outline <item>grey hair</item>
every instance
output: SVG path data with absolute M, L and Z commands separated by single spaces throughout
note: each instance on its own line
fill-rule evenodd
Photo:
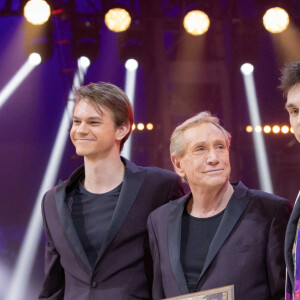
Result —
M 183 135 L 184 131 L 190 128 L 198 125 L 204 123 L 210 123 L 214 125 L 222 131 L 225 137 L 226 143 L 229 150 L 231 139 L 231 134 L 221 126 L 219 120 L 216 116 L 212 116 L 212 114 L 208 111 L 203 111 L 192 117 L 188 119 L 177 127 L 176 127 L 171 136 L 170 143 L 170 153 L 171 157 L 173 156 L 182 157 L 185 153 L 185 146 L 186 146 Z

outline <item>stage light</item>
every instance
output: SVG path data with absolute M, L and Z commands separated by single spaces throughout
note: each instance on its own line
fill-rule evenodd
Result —
M 264 15 L 263 18 L 263 22 L 265 29 L 272 33 L 280 33 L 287 29 L 287 28 L 289 24 L 289 16 L 287 12 L 283 9 L 279 7 L 273 7 L 275 8 L 268 9 Z
M 78 59 L 84 56 L 90 60 L 90 63 L 92 63 L 96 60 L 99 55 L 100 51 L 100 33 L 99 35 L 100 28 L 100 24 L 98 20 L 94 18 L 84 18 L 80 20 L 74 19 L 72 22 L 72 52 L 75 59 Z
M 254 70 L 254 66 L 252 64 L 248 63 L 244 63 L 241 67 L 240 69 L 241 71 L 244 75 L 248 75 L 252 73 L 253 73 Z
M 126 31 L 129 27 L 131 23 L 131 18 L 130 14 L 126 9 L 118 7 L 114 7 L 116 8 L 111 8 L 105 15 L 104 21 L 109 30 L 116 32 L 121 32 Z
M 270 171 L 268 163 L 268 159 L 264 140 L 264 136 L 259 132 L 254 132 L 253 137 L 255 152 L 256 159 L 257 163 L 258 175 L 260 184 L 260 188 L 265 191 L 271 193 L 273 192 L 273 188 L 272 184 Z M 255 85 L 254 81 L 253 72 L 249 72 L 243 73 L 241 70 L 243 77 L 246 93 L 249 114 L 250 116 L 251 124 L 255 129 L 260 128 L 261 132 L 261 124 L 260 115 L 259 111 Z
M 35 53 L 31 53 L 28 58 L 29 63 L 33 66 L 36 66 L 40 64 L 42 60 L 41 56 L 39 55 L 41 54 Z
M 274 125 L 272 128 L 273 133 L 278 134 L 280 131 L 280 127 L 278 125 Z
M 141 131 L 144 130 L 145 127 L 143 123 L 138 123 L 137 125 L 137 129 Z
M 264 129 L 263 129 L 265 133 L 270 133 L 271 131 L 271 127 L 268 125 L 264 126 Z
M 133 122 L 132 126 L 132 130 L 133 132 L 136 128 L 136 126 Z
M 208 31 L 210 25 L 210 21 L 208 15 L 204 12 L 200 10 L 192 10 L 186 14 L 183 21 L 183 25 L 185 29 L 189 34 L 197 36 L 202 35 Z
M 42 0 L 29 0 L 24 7 L 24 15 L 27 21 L 32 24 L 35 25 L 39 25 L 43 24 L 48 21 L 49 17 L 50 17 L 51 13 L 50 7 L 46 1 Z
M 246 132 L 250 133 L 253 132 L 253 127 L 250 125 L 249 124 L 246 128 Z
M 84 56 L 83 56 L 79 58 L 79 64 L 84 68 L 88 68 L 90 65 L 90 59 L 88 57 Z
M 284 135 L 285 134 L 289 132 L 289 127 L 285 125 L 281 127 L 281 131 Z
M 36 53 L 40 55 L 42 63 L 44 62 L 52 56 L 53 52 L 53 37 L 52 33 L 53 27 L 53 23 L 51 20 L 45 24 L 41 25 L 33 25 L 25 21 L 24 28 L 25 33 L 24 36 L 24 42 L 26 55 L 29 57 L 32 53 Z
M 259 133 L 262 132 L 262 127 L 260 125 L 256 125 L 258 126 L 255 126 L 255 132 Z
M 295 134 L 294 133 L 294 131 L 292 127 L 290 129 L 291 133 Z
M 28 59 L 18 71 L 5 86 L 0 92 L 0 108 L 2 107 L 7 100 L 23 81 L 31 72 L 37 65 L 38 59 L 39 58 L 35 55 L 28 57 Z
M 134 71 L 138 68 L 138 64 L 137 60 L 133 59 L 128 59 L 125 64 L 125 68 L 130 71 Z
M 137 70 L 139 65 L 136 59 L 130 58 L 125 61 L 126 74 L 125 81 L 125 92 L 127 95 L 132 105 L 134 111 L 134 106 L 136 82 Z M 124 147 L 122 151 L 122 155 L 126 158 L 130 160 L 131 158 L 131 150 L 132 140 L 131 135 L 124 145 Z M 130 54 L 128 51 L 125 55 Z M 126 56 L 123 57 L 124 60 Z
M 26 294 L 26 290 L 32 269 L 38 246 L 42 230 L 41 203 L 42 198 L 45 192 L 52 187 L 55 183 L 63 155 L 67 140 L 68 140 L 70 123 L 74 104 L 74 97 L 73 92 L 74 88 L 79 87 L 83 82 L 82 74 L 87 71 L 85 70 L 78 59 L 78 69 L 73 80 L 73 85 L 68 98 L 69 100 L 63 114 L 55 141 L 39 191 L 35 203 L 21 248 L 8 290 L 8 294 L 5 300 L 18 300 L 23 299 Z
M 151 130 L 149 131 L 153 130 L 154 126 L 152 123 L 148 123 L 146 126 L 147 130 Z

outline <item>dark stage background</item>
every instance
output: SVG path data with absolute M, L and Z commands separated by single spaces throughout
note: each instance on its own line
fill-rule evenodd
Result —
M 245 129 L 250 123 L 246 97 L 240 66 L 242 62 L 252 62 L 262 124 L 281 125 L 288 124 L 288 115 L 284 109 L 285 101 L 277 87 L 279 83 L 280 69 L 287 61 L 300 60 L 300 5 L 298 1 L 288 1 L 291 24 L 285 32 L 273 35 L 264 29 L 261 19 L 262 4 L 278 1 L 239 1 L 229 0 L 199 1 L 207 4 L 212 15 L 210 28 L 204 36 L 197 37 L 189 36 L 182 27 L 182 14 L 189 1 L 169 0 L 136 0 L 131 2 L 134 6 L 134 19 L 131 28 L 140 38 L 142 53 L 137 76 L 135 100 L 135 123 L 154 123 L 153 131 L 133 131 L 132 160 L 139 165 L 150 165 L 172 169 L 169 157 L 169 137 L 175 126 L 187 118 L 203 110 L 208 110 L 220 117 L 225 128 L 232 132 L 231 160 L 232 166 L 232 180 L 242 180 L 248 187 L 260 189 L 252 133 L 247 133 Z M 76 61 L 72 54 L 72 25 L 84 17 L 94 19 L 96 14 L 100 21 L 100 50 L 95 53 L 97 57 L 88 70 L 84 82 L 108 81 L 124 89 L 126 70 L 119 56 L 119 35 L 108 30 L 100 16 L 103 2 L 99 0 L 52 1 L 55 9 L 63 8 L 65 12 L 53 15 L 53 54 L 47 61 L 36 67 L 0 108 L 0 189 L 1 193 L 0 224 L 0 300 L 5 299 L 13 271 L 39 190 L 67 100 L 76 66 Z M 299 190 L 300 148 L 293 134 L 264 134 L 274 192 L 293 202 Z M 12 0 L 0 0 L 0 91 L 26 61 L 24 19 L 20 12 L 22 1 Z M 27 290 L 22 300 L 36 300 L 43 276 L 43 251 L 45 241 L 42 237 Z M 73 145 L 68 141 L 56 181 L 67 178 L 73 170 L 82 163 L 82 159 L 75 156 Z

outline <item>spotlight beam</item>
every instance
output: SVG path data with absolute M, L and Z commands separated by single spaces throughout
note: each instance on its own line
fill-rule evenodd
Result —
M 270 193 L 273 193 L 273 189 L 266 151 L 264 140 L 262 132 L 253 131 L 253 136 L 255 151 L 255 153 L 257 164 L 260 187 L 263 190 Z M 243 78 L 246 91 L 247 100 L 250 117 L 251 124 L 254 129 L 257 126 L 261 126 L 260 114 L 259 112 L 256 93 L 254 80 L 253 76 L 253 72 L 248 73 L 243 73 Z
M 136 68 L 128 66 L 128 60 L 125 65 L 126 65 L 126 69 L 125 88 L 125 92 L 127 95 L 129 99 L 134 110 L 135 91 L 136 81 L 136 76 L 138 65 L 136 61 Z M 122 151 L 122 155 L 126 158 L 130 160 L 131 156 L 131 150 L 132 140 L 131 135 L 124 145 L 124 147 Z
M 42 229 L 41 206 L 41 201 L 44 193 L 54 185 L 59 169 L 69 133 L 69 127 L 74 103 L 73 101 L 73 88 L 78 87 L 83 81 L 87 68 L 83 67 L 78 60 L 78 70 L 75 75 L 73 81 L 73 87 L 69 94 L 69 100 L 63 114 L 57 135 L 43 179 L 43 180 L 38 193 L 30 220 L 20 251 L 7 294 L 6 300 L 20 300 L 26 292 L 26 290 L 37 251 Z
M 30 62 L 29 57 L 26 62 L 23 65 L 0 92 L 0 108 L 2 107 L 7 100 L 19 86 L 24 80 L 31 72 L 36 66 L 32 65 Z

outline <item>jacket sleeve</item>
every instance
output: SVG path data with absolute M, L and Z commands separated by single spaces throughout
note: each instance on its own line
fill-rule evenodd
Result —
M 162 276 L 160 266 L 160 257 L 156 238 L 154 229 L 153 228 L 151 213 L 148 218 L 147 227 L 148 228 L 149 240 L 150 247 L 153 263 L 153 275 L 152 292 L 152 296 L 153 300 L 157 300 L 165 298 L 163 287 Z
M 282 200 L 275 213 L 270 227 L 269 236 L 267 245 L 266 260 L 267 271 L 269 288 L 271 299 L 275 300 L 284 299 L 285 289 L 285 274 L 284 249 L 284 241 L 286 229 L 291 212 L 292 208 L 290 204 L 287 200 Z
M 44 231 L 47 239 L 47 242 L 45 248 L 45 264 L 44 269 L 45 275 L 41 290 L 39 295 L 39 299 L 63 300 L 64 296 L 65 279 L 64 278 L 64 270 L 60 263 L 60 256 L 56 249 L 51 237 L 47 224 L 46 218 L 45 205 L 45 201 L 47 194 L 43 197 L 42 206 L 42 211 Z

